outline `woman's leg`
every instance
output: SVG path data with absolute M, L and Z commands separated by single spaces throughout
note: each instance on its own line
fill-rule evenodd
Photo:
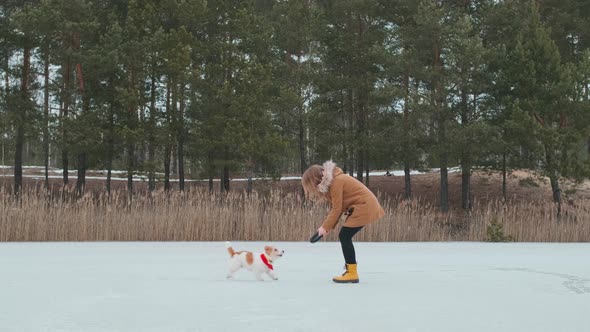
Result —
M 355 234 L 363 228 L 363 226 L 357 227 L 350 227 L 342 226 L 339 235 L 339 239 L 341 244 L 342 250 L 346 264 L 356 264 L 356 259 L 355 250 L 353 245 L 352 238 Z

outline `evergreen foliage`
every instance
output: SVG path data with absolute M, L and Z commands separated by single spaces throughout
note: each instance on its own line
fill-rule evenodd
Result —
M 151 191 L 159 180 L 169 189 L 171 177 L 177 177 L 183 191 L 185 178 L 221 178 L 221 190 L 227 190 L 234 174 L 249 177 L 301 173 L 311 164 L 332 158 L 348 172 L 365 182 L 368 169 L 405 169 L 405 197 L 412 197 L 410 170 L 428 168 L 441 168 L 440 209 L 448 210 L 448 167 L 460 167 L 462 174 L 462 207 L 471 209 L 470 175 L 474 167 L 488 167 L 501 170 L 505 175 L 514 168 L 531 168 L 550 179 L 556 204 L 561 202 L 559 181 L 564 178 L 580 180 L 589 176 L 590 74 L 590 8 L 583 0 L 547 1 L 498 1 L 328 0 L 246 1 L 226 0 L 138 1 L 43 0 L 39 1 L 3 1 L 0 5 L 0 130 L 4 163 L 14 166 L 14 193 L 18 193 L 22 184 L 22 165 L 43 164 L 64 169 L 63 184 L 69 183 L 68 169 L 77 168 L 76 188 L 83 193 L 86 168 L 107 169 L 106 191 L 110 191 L 111 169 L 126 169 L 130 196 L 133 191 L 133 174 L 147 174 Z

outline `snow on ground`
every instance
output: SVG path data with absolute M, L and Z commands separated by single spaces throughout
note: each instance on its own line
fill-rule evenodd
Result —
M 127 181 L 126 175 L 127 171 L 116 170 L 112 170 L 111 173 L 116 176 L 111 177 L 111 180 L 116 181 Z M 85 179 L 100 180 L 106 180 L 107 170 L 88 170 L 88 172 L 100 174 L 104 176 L 86 176 Z M 48 174 L 62 174 L 60 175 L 48 175 L 48 179 L 61 179 L 63 176 L 63 169 L 52 168 L 48 170 Z M 45 179 L 44 173 L 42 174 L 23 174 L 23 178 L 33 178 L 31 179 L 41 180 Z M 412 175 L 441 172 L 439 168 L 435 168 L 424 172 L 413 170 L 409 173 Z M 147 181 L 149 177 L 142 175 L 133 175 L 133 181 Z M 23 166 L 24 169 L 36 170 L 44 172 L 44 166 Z M 388 171 L 371 171 L 369 176 L 385 176 Z M 404 170 L 391 170 L 390 173 L 393 176 L 404 176 Z M 280 180 L 297 180 L 301 179 L 301 176 L 282 176 Z M 208 181 L 208 179 L 185 179 L 186 182 L 201 182 Z M 460 171 L 459 167 L 448 168 L 448 173 L 454 173 Z M 13 166 L 0 165 L 0 169 L 7 170 L 13 170 Z M 248 181 L 248 178 L 233 178 L 229 181 Z M 15 174 L 3 172 L 0 176 L 7 177 L 13 177 Z M 265 180 L 270 179 L 268 178 L 253 177 L 252 181 Z M 71 175 L 76 174 L 78 170 L 69 170 Z M 178 179 L 173 178 L 169 180 L 173 182 L 178 182 Z M 155 173 L 159 176 L 163 177 L 164 173 Z M 215 178 L 213 181 L 217 182 L 221 180 Z
M 228 256 L 222 242 L 149 242 L 105 243 L 0 243 L 0 331 L 315 331 L 519 331 L 590 331 L 590 244 L 528 243 L 493 244 L 489 243 L 356 243 L 361 282 L 355 285 L 333 284 L 330 277 L 343 271 L 339 243 L 280 242 L 274 244 L 285 250 L 285 256 L 274 263 L 279 280 L 258 282 L 249 271 L 239 271 L 234 280 L 225 280 Z M 237 250 L 261 250 L 265 242 L 233 242 Z

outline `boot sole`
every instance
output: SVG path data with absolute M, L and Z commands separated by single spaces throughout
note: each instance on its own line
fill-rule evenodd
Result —
M 347 280 L 339 280 L 333 279 L 333 282 L 338 283 L 359 283 L 359 279 Z

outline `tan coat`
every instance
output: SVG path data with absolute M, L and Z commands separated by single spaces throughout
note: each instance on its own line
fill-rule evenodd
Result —
M 331 161 L 327 161 L 323 166 L 324 170 L 324 174 L 321 182 L 318 186 L 319 191 L 323 193 L 328 193 L 328 198 L 331 204 L 331 209 L 328 215 L 323 222 L 322 227 L 327 230 L 333 229 L 337 224 L 342 214 L 352 209 L 352 213 L 347 217 L 343 226 L 352 227 L 364 226 L 376 221 L 384 216 L 384 211 L 376 197 L 366 186 L 356 179 L 346 174 Z

